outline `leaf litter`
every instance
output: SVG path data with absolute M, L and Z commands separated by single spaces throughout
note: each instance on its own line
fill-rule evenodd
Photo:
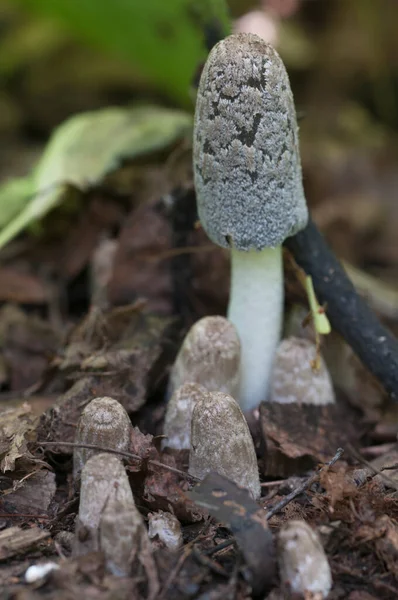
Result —
M 143 285 L 133 304 L 101 308 L 94 304 L 47 356 L 47 364 L 37 372 L 38 388 L 33 392 L 56 397 L 55 401 L 33 424 L 26 404 L 10 418 L 16 433 L 4 437 L 3 451 L 13 472 L 4 483 L 0 518 L 13 527 L 39 528 L 44 537 L 28 538 L 11 552 L 14 558 L 3 564 L 2 579 L 10 592 L 25 589 L 26 598 L 41 597 L 42 592 L 28 587 L 23 580 L 23 569 L 51 558 L 62 568 L 45 576 L 39 587 L 50 598 L 69 598 L 72 593 L 95 598 L 106 598 L 113 594 L 127 598 L 132 593 L 146 598 L 148 590 L 145 573 L 135 574 L 120 587 L 117 578 L 105 573 L 102 554 L 96 553 L 77 558 L 70 555 L 70 550 L 56 541 L 60 533 L 73 530 L 76 510 L 76 494 L 70 480 L 72 448 L 62 443 L 73 443 L 77 422 L 82 410 L 93 397 L 109 395 L 120 401 L 135 423 L 129 449 L 136 459 L 124 457 L 137 506 L 143 515 L 160 510 L 173 513 L 182 524 L 184 545 L 175 555 L 162 546 L 152 550 L 160 584 L 159 598 L 189 598 L 208 593 L 215 599 L 231 593 L 245 597 L 252 588 L 265 591 L 275 585 L 278 576 L 265 570 L 266 559 L 258 551 L 259 533 L 245 525 L 246 511 L 263 514 L 284 499 L 290 488 L 284 483 L 264 488 L 265 494 L 258 506 L 246 494 L 228 482 L 215 480 L 234 517 L 221 513 L 212 519 L 208 516 L 209 503 L 214 491 L 206 492 L 205 481 L 198 489 L 186 475 L 186 457 L 159 450 L 167 374 L 186 326 L 173 313 L 173 286 L 181 283 L 169 274 L 170 295 L 165 310 L 150 301 L 158 293 L 150 281 Z M 358 565 L 364 560 L 372 574 L 372 588 L 377 597 L 389 597 L 395 585 L 394 565 L 397 510 L 397 501 L 389 485 L 369 474 L 358 484 L 352 466 L 345 462 L 326 469 L 318 479 L 273 515 L 265 529 L 265 543 L 270 557 L 278 526 L 287 519 L 299 516 L 325 532 L 326 547 L 336 585 L 330 596 L 338 599 L 349 575 L 358 594 L 369 585 Z M 287 419 L 283 417 L 281 408 L 267 404 L 261 406 L 257 448 L 268 448 L 259 458 L 264 483 L 294 474 L 303 476 L 331 458 L 339 445 L 356 444 L 369 426 L 364 421 L 362 430 L 348 424 L 357 422 L 358 409 L 339 398 L 339 406 L 296 411 Z M 140 217 L 144 222 L 156 205 L 149 198 L 142 209 L 131 209 L 138 237 Z M 158 216 L 170 233 L 163 242 L 163 250 L 173 248 L 173 229 L 169 211 L 165 210 Z M 204 242 L 192 227 L 190 246 L 201 248 Z M 165 272 L 170 268 L 170 259 L 158 263 Z M 15 567 L 24 564 L 15 580 Z M 195 262 L 190 260 L 190 273 L 194 272 Z M 25 318 L 28 324 L 32 318 L 27 310 Z M 19 385 L 8 376 L 11 387 Z M 293 482 L 293 491 L 301 485 Z M 197 496 L 189 497 L 192 488 Z M 216 260 L 213 265 L 226 265 Z
M 191 323 L 204 314 L 225 313 L 228 285 L 228 260 L 223 251 L 210 246 L 202 231 L 195 226 L 196 214 L 189 167 L 190 155 L 174 140 L 180 153 L 148 154 L 142 161 L 111 162 L 90 179 L 83 168 L 75 185 L 79 188 L 79 208 L 57 238 L 26 237 L 21 248 L 17 239 L 5 261 L 14 274 L 15 290 L 1 299 L 21 306 L 3 306 L 0 318 L 1 366 L 0 583 L 8 598 L 136 598 L 149 596 L 148 575 L 143 569 L 122 580 L 106 573 L 103 554 L 97 552 L 78 558 L 71 556 L 70 542 L 78 506 L 78 496 L 71 479 L 73 442 L 79 415 L 92 398 L 106 394 L 119 400 L 129 413 L 134 426 L 130 442 L 130 456 L 123 457 L 137 506 L 143 516 L 159 509 L 176 515 L 182 526 L 184 546 L 175 554 L 160 546 L 152 551 L 160 584 L 159 598 L 248 598 L 257 584 L 260 596 L 279 594 L 278 577 L 266 573 L 267 556 L 281 525 L 292 518 L 304 519 L 319 531 L 334 575 L 331 599 L 367 600 L 398 597 L 397 540 L 398 504 L 394 453 L 367 460 L 360 457 L 378 446 L 380 425 L 384 423 L 384 442 L 396 449 L 396 419 L 385 409 L 386 399 L 369 375 L 349 358 L 340 339 L 324 339 L 322 347 L 335 384 L 338 406 L 319 410 L 262 405 L 253 427 L 264 493 L 258 506 L 232 484 L 214 476 L 198 486 L 186 473 L 186 456 L 160 451 L 167 377 L 180 341 Z M 342 194 L 330 184 L 329 195 L 314 214 L 345 258 L 364 264 L 371 262 L 372 252 L 388 265 L 393 264 L 394 251 L 390 232 L 383 240 L 384 220 L 373 212 L 357 221 L 363 202 L 339 201 L 348 208 L 337 217 L 331 208 Z M 31 585 L 23 578 L 28 566 L 54 561 L 61 567 Z M 298 304 L 308 313 L 305 297 L 292 271 L 287 274 L 287 306 Z M 102 282 L 93 273 L 95 252 L 111 242 L 108 270 Z M 314 149 L 307 157 L 312 186 L 319 186 Z M 25 200 L 28 181 L 23 181 L 9 192 Z M 339 446 L 345 448 L 343 459 L 326 468 Z M 46 217 L 54 226 L 60 213 L 57 208 Z M 383 307 L 383 294 L 375 293 L 374 307 Z M 390 310 L 386 316 L 397 330 L 396 313 Z M 39 272 L 37 264 L 44 257 L 48 273 Z M 301 323 L 304 335 L 311 337 L 311 326 Z M 9 273 L 0 272 L 6 290 Z M 341 220 L 349 234 L 341 238 Z M 267 522 L 254 517 L 272 514 Z M 365 247 L 370 235 L 373 246 Z M 320 158 L 329 164 L 326 152 Z

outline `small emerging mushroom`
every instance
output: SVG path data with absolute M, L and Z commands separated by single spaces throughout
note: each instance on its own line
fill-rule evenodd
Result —
M 240 342 L 234 325 L 223 316 L 209 316 L 201 319 L 194 324 L 185 337 L 170 374 L 168 393 L 169 397 L 182 385 L 188 382 L 203 385 L 208 391 L 220 391 L 233 395 L 238 394 L 240 366 Z
M 189 450 L 191 437 L 191 422 L 193 409 L 197 401 L 207 395 L 208 391 L 202 386 L 196 383 L 185 383 L 176 389 L 168 403 L 165 418 L 163 433 L 165 437 L 162 441 L 162 449 L 166 448 L 171 448 L 177 450 Z
M 82 413 L 79 420 L 75 437 L 75 444 L 85 444 L 96 445 L 104 449 L 109 448 L 116 450 L 128 451 L 130 442 L 130 438 L 132 427 L 131 422 L 126 411 L 120 403 L 114 399 L 109 397 L 100 397 L 92 400 L 86 407 Z M 79 478 L 82 469 L 88 458 L 97 452 L 105 450 L 96 450 L 79 447 L 75 447 L 73 457 L 73 473 L 75 481 Z
M 303 190 L 296 115 L 287 72 L 280 57 L 272 47 L 254 34 L 234 34 L 219 42 L 212 50 L 203 69 L 197 96 L 194 130 L 194 173 L 198 210 L 201 223 L 209 238 L 215 243 L 231 250 L 231 287 L 228 317 L 236 327 L 241 343 L 241 378 L 239 402 L 244 411 L 253 409 L 266 399 L 275 351 L 280 338 L 283 310 L 283 279 L 282 244 L 286 238 L 295 234 L 307 225 L 308 213 Z
M 178 550 L 182 545 L 183 541 L 181 525 L 177 518 L 169 512 L 157 511 L 157 512 L 148 514 L 148 535 L 152 542 L 155 546 L 165 547 L 172 551 Z
M 106 567 L 109 572 L 118 576 L 125 576 L 129 574 L 134 560 L 144 550 L 147 555 L 150 543 L 143 519 L 136 507 L 128 478 L 121 460 L 115 456 L 103 453 L 97 454 L 88 459 L 82 470 L 79 509 L 76 526 L 74 554 L 79 556 L 92 551 L 102 551 L 105 556 Z
M 317 355 L 317 349 L 315 344 L 308 340 L 295 337 L 291 337 L 281 341 L 277 350 L 274 363 L 271 380 L 270 394 L 269 398 L 271 402 L 284 403 L 298 403 L 318 405 L 325 405 L 334 403 L 335 399 L 332 381 L 325 363 L 322 357 L 318 357 L 318 366 L 314 368 L 314 362 Z
M 256 500 L 261 496 L 261 490 L 256 455 L 252 438 L 246 421 L 236 401 L 230 396 L 221 392 L 210 392 L 197 401 L 193 409 L 191 431 L 191 446 L 189 458 L 189 473 L 202 480 L 209 472 L 214 471 L 226 477 L 238 485 L 248 490 L 252 498 Z
M 326 598 L 332 586 L 331 570 L 321 542 L 317 533 L 303 520 L 291 520 L 283 525 L 279 532 L 277 542 L 277 554 L 282 587 L 289 596 L 293 594 L 301 598 L 316 598 L 320 600 Z

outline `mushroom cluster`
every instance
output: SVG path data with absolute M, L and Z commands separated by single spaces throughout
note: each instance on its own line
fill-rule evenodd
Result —
M 286 238 L 295 234 L 307 225 L 308 213 L 303 190 L 296 114 L 287 72 L 281 59 L 273 47 L 256 35 L 246 34 L 235 34 L 218 43 L 210 53 L 202 73 L 197 96 L 194 130 L 194 173 L 198 212 L 202 226 L 211 240 L 231 252 L 231 287 L 228 311 L 228 318 L 236 327 L 241 343 L 241 378 L 239 401 L 243 411 L 255 408 L 266 399 L 274 356 L 281 334 L 283 307 L 283 282 L 282 243 Z
M 237 402 L 244 414 L 256 409 L 262 401 L 326 404 L 334 400 L 330 379 L 323 362 L 318 372 L 312 371 L 310 355 L 315 349 L 304 341 L 287 339 L 280 344 L 284 303 L 282 243 L 307 225 L 308 213 L 303 189 L 296 114 L 287 72 L 281 59 L 273 47 L 257 36 L 249 34 L 235 34 L 219 42 L 210 52 L 202 73 L 198 90 L 194 123 L 193 152 L 194 178 L 199 218 L 204 230 L 213 242 L 231 251 L 231 288 L 227 318 L 207 317 L 197 322 L 187 334 L 171 372 L 168 391 L 169 400 L 165 419 L 163 447 L 178 450 L 190 450 L 189 473 L 201 478 L 210 470 L 216 470 L 249 490 L 254 499 L 260 495 L 256 456 L 247 424 Z
M 220 316 L 205 317 L 195 323 L 186 335 L 171 371 L 168 394 L 172 393 L 165 416 L 163 448 L 170 448 L 176 450 L 189 450 L 189 473 L 202 480 L 209 471 L 216 471 L 248 490 L 254 499 L 259 499 L 261 492 L 255 448 L 246 420 L 233 396 L 238 393 L 240 380 L 240 343 L 235 327 L 225 318 Z

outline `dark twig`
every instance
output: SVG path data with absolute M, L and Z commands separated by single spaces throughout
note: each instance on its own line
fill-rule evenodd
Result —
M 394 401 L 398 401 L 398 341 L 389 330 L 382 325 L 374 313 L 363 299 L 356 291 L 344 270 L 311 219 L 306 228 L 294 236 L 287 239 L 284 244 L 293 255 L 297 263 L 306 273 L 312 277 L 314 288 L 319 301 L 327 304 L 327 315 L 334 329 L 339 332 L 355 352 L 367 368 L 375 375 Z
M 217 553 L 229 547 L 234 544 L 236 540 L 233 538 L 224 541 L 217 545 L 212 548 L 208 549 L 203 553 L 207 555 L 208 556 L 212 556 Z
M 0 513 L 0 518 L 8 519 L 19 518 L 27 518 L 40 519 L 49 520 L 52 518 L 48 515 L 33 514 L 13 513 Z
M 142 458 L 135 454 L 118 450 L 107 448 L 92 444 L 88 444 L 68 442 L 38 442 L 38 446 L 63 446 L 75 448 L 84 448 L 91 449 L 118 455 L 137 461 L 140 463 L 144 462 Z M 150 459 L 146 462 L 152 466 L 159 467 L 179 475 L 187 479 L 189 479 L 195 482 L 199 482 L 199 479 L 187 473 L 175 468 L 155 460 Z
M 202 565 L 207 567 L 213 572 L 218 575 L 228 578 L 229 576 L 228 572 L 222 567 L 216 563 L 207 556 L 201 552 L 197 546 L 194 546 L 192 551 L 193 555 Z
M 267 511 L 266 516 L 267 520 L 271 519 L 275 514 L 279 512 L 293 500 L 300 495 L 305 491 L 315 482 L 319 479 L 320 474 L 328 468 L 335 464 L 341 457 L 344 452 L 343 448 L 338 448 L 335 455 L 329 462 L 324 465 L 304 482 L 300 486 L 294 490 L 279 502 L 273 507 Z
M 348 450 L 352 456 L 369 469 L 373 476 L 377 475 L 382 479 L 386 486 L 390 487 L 398 491 L 398 483 L 383 473 L 384 468 L 378 469 L 375 467 L 368 461 L 358 452 L 355 449 L 350 443 L 348 446 Z

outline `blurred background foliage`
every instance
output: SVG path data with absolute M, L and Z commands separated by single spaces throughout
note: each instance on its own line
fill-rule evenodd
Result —
M 398 250 L 395 238 L 398 221 L 398 144 L 398 3 L 394 0 L 229 0 L 230 23 L 223 0 L 111 0 L 0 0 L 0 180 L 26 174 L 39 155 L 54 128 L 72 115 L 87 110 L 146 102 L 193 111 L 194 103 L 193 81 L 213 40 L 232 28 L 259 33 L 276 46 L 284 59 L 290 76 L 300 119 L 301 143 L 306 190 L 315 218 L 343 257 L 395 282 L 397 277 Z

